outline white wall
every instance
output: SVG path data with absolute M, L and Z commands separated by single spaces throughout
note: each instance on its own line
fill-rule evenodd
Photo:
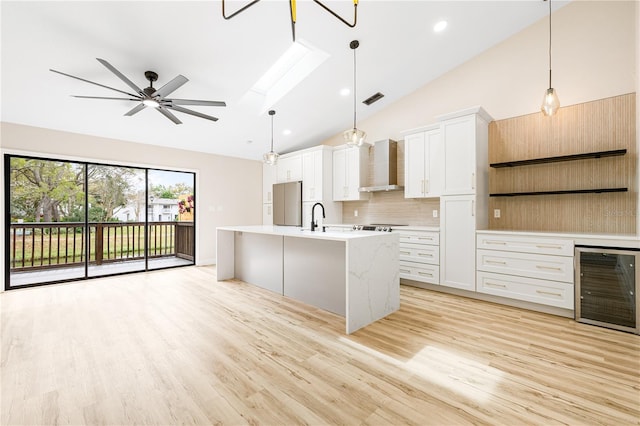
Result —
M 0 148 L 3 153 L 13 153 L 54 158 L 85 160 L 111 164 L 118 164 L 190 171 L 196 172 L 196 201 L 197 205 L 196 226 L 197 230 L 196 243 L 196 264 L 200 265 L 216 263 L 215 231 L 217 226 L 262 224 L 262 162 L 148 145 L 8 123 L 0 123 Z M 1 218 L 1 235 L 4 236 L 4 217 Z M 0 259 L 4 259 L 4 244 L 0 250 Z M 2 175 L 2 189 L 4 192 L 4 169 Z M 0 215 L 4 215 L 4 198 Z M 2 261 L 2 276 L 4 279 L 4 261 Z
M 544 92 L 548 86 L 548 16 L 512 37 L 486 51 L 365 120 L 360 120 L 357 126 L 368 133 L 367 141 L 372 142 L 386 138 L 401 139 L 401 131 L 434 123 L 437 116 L 481 104 L 496 120 L 538 112 Z M 633 92 L 638 88 L 637 52 L 639 45 L 636 29 L 640 21 L 637 1 L 580 1 L 576 0 L 552 14 L 553 29 L 552 52 L 553 86 L 558 91 L 561 107 Z M 341 133 L 321 143 L 329 145 L 343 144 Z M 360 111 L 367 107 L 360 105 Z

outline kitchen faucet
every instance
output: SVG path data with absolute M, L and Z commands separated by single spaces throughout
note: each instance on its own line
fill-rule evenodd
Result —
M 311 226 L 311 230 L 312 232 L 318 227 L 317 222 L 315 219 L 314 211 L 315 213 L 315 207 L 319 205 L 322 209 L 322 214 L 323 220 L 325 217 L 325 212 L 323 204 L 319 202 L 318 202 L 313 205 L 312 210 Z M 326 232 L 325 226 L 322 226 L 322 232 Z

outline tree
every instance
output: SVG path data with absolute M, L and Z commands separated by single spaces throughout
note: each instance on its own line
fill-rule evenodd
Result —
M 88 169 L 89 181 L 89 200 L 92 207 L 91 221 L 109 221 L 113 216 L 116 209 L 125 206 L 132 193 L 135 192 L 133 183 L 135 182 L 136 172 L 134 169 L 123 167 L 92 165 Z
M 46 222 L 59 221 L 67 214 L 71 214 L 83 201 L 84 196 L 83 187 L 83 166 L 74 163 L 46 160 L 11 157 L 11 216 L 37 222 L 42 221 Z

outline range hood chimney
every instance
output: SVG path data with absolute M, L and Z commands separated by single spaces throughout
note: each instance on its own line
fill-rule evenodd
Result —
M 397 185 L 397 142 L 389 139 L 374 142 L 374 158 L 373 167 L 374 171 L 373 178 L 373 186 L 363 187 L 358 188 L 360 192 L 367 192 L 388 191 L 403 190 L 404 187 Z

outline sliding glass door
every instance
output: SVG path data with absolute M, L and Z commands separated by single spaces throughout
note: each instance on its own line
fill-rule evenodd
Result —
M 48 282 L 82 278 L 85 276 L 86 246 L 85 207 L 85 165 L 80 163 L 32 158 L 6 156 L 5 161 L 5 198 L 7 225 L 5 242 L 6 270 L 10 276 L 9 282 L 11 288 Z
M 193 264 L 194 260 L 195 237 L 194 230 L 195 206 L 195 181 L 193 173 L 157 170 L 148 170 L 148 222 L 149 236 L 148 243 L 148 269 L 156 269 L 166 267 Z
M 191 173 L 17 156 L 5 155 L 5 267 L 5 289 L 186 265 L 193 265 L 195 257 L 195 174 Z

